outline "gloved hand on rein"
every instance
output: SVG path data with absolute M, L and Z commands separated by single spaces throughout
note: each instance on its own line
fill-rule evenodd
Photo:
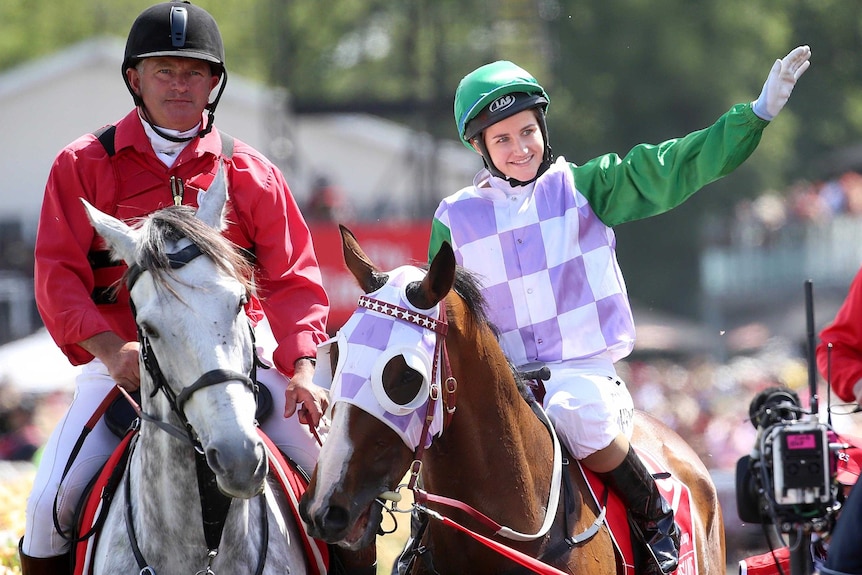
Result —
M 752 103 L 755 114 L 764 120 L 771 121 L 781 110 L 786 104 L 797 81 L 808 68 L 810 64 L 811 51 L 809 46 L 805 45 L 796 48 L 782 59 L 776 61 L 772 67 L 759 97 Z

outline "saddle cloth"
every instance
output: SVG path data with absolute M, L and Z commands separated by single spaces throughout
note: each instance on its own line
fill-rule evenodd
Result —
M 113 498 L 113 493 L 119 483 L 118 479 L 127 462 L 131 440 L 136 431 L 132 430 L 126 433 L 119 445 L 106 463 L 86 494 L 79 513 L 77 535 L 94 531 L 92 535 L 81 540 L 73 545 L 74 564 L 74 575 L 93 575 L 92 555 L 97 543 L 103 515 Z M 270 473 L 276 477 L 290 504 L 292 513 L 300 529 L 306 558 L 312 575 L 326 575 L 329 564 L 329 551 L 326 543 L 309 536 L 299 515 L 299 500 L 308 485 L 306 479 L 290 460 L 286 458 L 264 432 L 257 429 L 264 442 L 269 459 Z
M 739 569 L 739 575 L 772 575 L 787 574 L 791 572 L 790 557 L 789 547 L 783 547 L 772 552 L 768 552 L 760 555 L 749 557 L 739 561 L 738 565 Z
M 694 532 L 691 515 L 691 494 L 688 488 L 671 474 L 669 477 L 655 480 L 660 492 L 674 510 L 675 520 L 680 530 L 679 566 L 674 575 L 698 575 L 698 564 L 696 554 L 695 537 L 704 536 Z M 627 511 L 621 499 L 611 491 L 608 496 L 606 507 L 606 522 L 617 553 L 618 571 L 619 575 L 635 575 L 635 562 Z M 593 498 L 600 509 L 606 487 L 599 476 L 579 464 L 589 487 Z M 653 456 L 643 449 L 635 448 L 647 468 L 653 475 L 670 471 L 661 467 Z

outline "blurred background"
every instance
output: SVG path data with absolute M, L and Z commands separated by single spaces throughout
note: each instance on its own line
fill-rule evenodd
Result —
M 726 499 L 725 518 L 734 553 L 740 556 L 759 533 L 736 518 L 732 475 L 736 460 L 752 448 L 755 430 L 746 420 L 750 398 L 766 385 L 786 384 L 800 391 L 807 406 L 806 322 L 802 284 L 813 279 L 816 330 L 831 320 L 862 260 L 862 64 L 862 3 L 831 0 L 330 0 L 198 0 L 218 21 L 225 41 L 228 85 L 215 117 L 218 127 L 254 145 L 282 168 L 311 225 L 332 307 L 329 329 L 334 333 L 352 310 L 359 292 L 342 264 L 336 222 L 349 225 L 373 259 L 386 266 L 424 260 L 431 217 L 440 199 L 470 182 L 482 161 L 458 142 L 451 104 L 459 79 L 478 66 L 497 59 L 511 59 L 534 74 L 552 97 L 548 117 L 553 152 L 579 164 L 607 151 L 623 154 L 640 142 L 657 143 L 707 126 L 733 104 L 756 99 L 772 63 L 801 43 L 812 46 L 812 65 L 753 156 L 731 176 L 710 185 L 669 214 L 617 227 L 618 254 L 634 304 L 639 339 L 635 352 L 621 367 L 640 408 L 656 413 L 688 437 L 711 469 Z M 151 3 L 139 0 L 3 0 L 0 9 L 0 459 L 32 460 L 71 388 L 74 373 L 44 331 L 33 301 L 33 245 L 44 183 L 56 152 L 74 138 L 121 118 L 133 105 L 119 73 L 125 38 L 134 17 Z M 835 426 L 853 433 L 857 426 L 851 416 L 835 417 Z

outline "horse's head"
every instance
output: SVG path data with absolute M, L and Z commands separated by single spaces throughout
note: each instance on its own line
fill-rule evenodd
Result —
M 264 447 L 255 429 L 255 386 L 249 377 L 254 363 L 253 337 L 244 310 L 250 288 L 249 269 L 237 250 L 221 234 L 227 189 L 223 166 L 212 185 L 202 197 L 196 213 L 185 207 L 171 207 L 152 213 L 133 228 L 83 201 L 95 231 L 103 237 L 115 255 L 129 266 L 127 281 L 142 349 L 141 385 L 143 409 L 151 417 L 189 434 L 190 440 L 198 440 L 222 492 L 233 497 L 251 497 L 262 489 L 267 467 Z M 152 435 L 181 446 L 180 442 L 153 427 Z
M 408 468 L 414 448 L 430 444 L 432 437 L 442 431 L 442 403 L 430 400 L 432 395 L 439 397 L 438 343 L 445 333 L 446 324 L 441 321 L 439 304 L 452 288 L 455 277 L 455 259 L 450 246 L 445 243 L 427 272 L 406 265 L 384 274 L 362 250 L 352 233 L 342 226 L 341 230 L 346 264 L 366 294 L 360 300 L 360 306 L 334 338 L 320 348 L 316 378 L 332 378 L 332 425 L 300 509 L 314 536 L 355 549 L 373 543 L 382 518 L 382 506 L 376 502 L 381 493 L 393 491 Z M 429 429 L 422 428 L 427 415 L 434 415 Z

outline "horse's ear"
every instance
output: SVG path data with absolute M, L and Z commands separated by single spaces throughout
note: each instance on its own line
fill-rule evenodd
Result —
M 138 232 L 120 220 L 102 212 L 93 206 L 84 199 L 80 197 L 89 219 L 98 234 L 104 238 L 115 256 L 123 260 L 130 265 L 135 262 L 135 255 L 137 243 Z
M 222 230 L 225 225 L 224 217 L 225 211 L 225 206 L 228 193 L 226 172 L 223 161 L 220 160 L 218 170 L 215 178 L 205 193 L 201 195 L 200 205 L 196 213 L 197 218 L 201 220 L 217 230 Z
M 365 293 L 370 293 L 378 289 L 384 285 L 386 281 L 386 276 L 377 267 L 363 251 L 353 233 L 346 227 L 339 223 L 339 230 L 341 234 L 343 252 L 346 266 L 350 270 Z
M 454 253 L 451 246 L 448 242 L 443 242 L 440 248 L 432 261 L 428 272 L 418 288 L 413 294 L 418 301 L 410 300 L 412 304 L 421 309 L 429 309 L 434 306 L 448 294 L 454 284 L 456 263 Z

